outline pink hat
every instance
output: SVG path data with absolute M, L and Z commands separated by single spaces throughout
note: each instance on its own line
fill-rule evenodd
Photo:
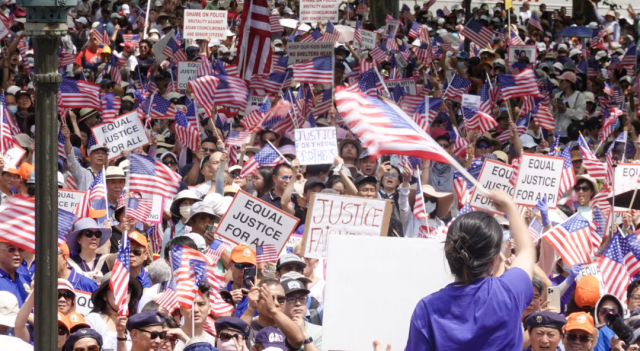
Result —
M 446 130 L 439 128 L 435 128 L 431 130 L 431 136 L 434 140 L 439 137 L 445 135 L 449 136 L 448 135 L 448 133 Z
M 557 77 L 556 76 L 556 80 L 560 81 L 561 80 L 568 80 L 573 83 L 575 84 L 576 82 L 576 75 L 572 72 L 568 71 Z
M 58 281 L 58 285 L 57 289 L 60 290 L 67 290 L 73 292 L 75 292 L 75 290 L 72 285 L 68 280 L 59 278 Z

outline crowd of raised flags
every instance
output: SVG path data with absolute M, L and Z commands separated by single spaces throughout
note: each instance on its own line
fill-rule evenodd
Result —
M 239 246 L 207 229 L 217 226 L 240 189 L 286 212 L 287 201 L 301 224 L 291 235 L 293 243 L 303 233 L 308 203 L 307 180 L 333 194 L 392 199 L 395 207 L 390 216 L 389 236 L 443 240 L 455 220 L 479 210 L 470 204 L 486 159 L 506 164 L 512 172 L 509 182 L 516 185 L 526 153 L 563 158 L 556 210 L 541 201 L 533 208 L 519 207 L 532 241 L 540 251 L 537 274 L 546 287 L 561 286 L 562 308 L 538 307 L 539 311 L 570 315 L 570 302 L 580 299 L 572 269 L 596 261 L 603 289 L 629 310 L 613 312 L 623 317 L 640 315 L 630 299 L 640 270 L 640 217 L 635 195 L 640 176 L 616 177 L 616 168 L 640 162 L 640 77 L 637 70 L 640 18 L 631 6 L 618 12 L 585 6 L 587 12 L 568 15 L 566 9 L 530 8 L 528 1 L 519 9 L 504 10 L 504 4 L 474 6 L 468 19 L 462 4 L 441 8 L 432 0 L 413 8 L 403 3 L 397 16 L 386 15 L 383 23 L 371 23 L 368 0 L 340 4 L 337 22 L 300 23 L 292 29 L 289 20 L 299 20 L 299 2 L 254 0 L 224 5 L 218 2 L 164 0 L 141 3 L 82 0 L 69 14 L 69 32 L 60 41 L 59 70 L 63 76 L 58 95 L 58 183 L 61 191 L 84 191 L 73 211 L 59 210 L 59 295 L 70 282 L 76 293 L 93 294 L 94 310 L 59 311 L 60 350 L 72 351 L 78 329 L 89 327 L 105 339 L 99 341 L 105 350 L 183 350 L 196 333 L 223 351 L 237 349 L 219 336 L 223 330 L 240 332 L 244 351 L 260 343 L 261 321 L 270 320 L 272 337 L 287 339 L 275 349 L 322 350 L 321 341 L 311 334 L 323 321 L 303 315 L 304 344 L 286 325 L 298 319 L 288 314 L 277 319 L 262 303 L 267 292 L 256 286 L 241 293 L 237 273 L 255 265 L 263 282 L 279 279 L 282 283 L 297 279 L 309 295 L 308 309 L 321 317 L 324 278 L 308 268 L 289 278 L 281 268 L 289 261 L 305 267 L 313 262 L 299 257 L 295 243 L 280 253 L 273 245 Z M 0 223 L 0 292 L 9 291 L 17 300 L 0 301 L 0 332 L 31 345 L 37 336 L 25 334 L 34 324 L 15 318 L 20 308 L 30 308 L 35 255 L 35 158 L 33 144 L 38 142 L 34 113 L 33 46 L 24 32 L 25 12 L 14 2 L 0 4 L 2 25 L 7 29 L 2 48 L 2 161 Z M 297 173 L 295 129 L 334 126 L 339 144 L 334 164 L 308 165 Z M 112 145 L 98 145 L 92 128 L 116 126 L 115 120 L 125 114 L 141 120 L 150 144 L 114 156 Z M 226 39 L 182 39 L 185 9 L 228 10 Z M 287 49 L 293 42 L 334 44 L 334 54 L 294 62 Z M 158 327 L 163 337 L 132 340 L 133 328 L 111 328 L 127 318 L 131 325 Z M 184 90 L 178 84 L 178 64 L 184 61 L 200 62 Z M 616 350 L 610 329 L 601 323 L 595 350 Z M 193 312 L 204 294 L 209 299 L 204 318 Z M 522 349 L 544 350 L 533 337 L 523 340 Z M 365 30 L 377 37 L 371 47 L 362 44 Z M 508 218 L 495 214 L 509 241 Z M 376 187 L 373 196 L 361 191 L 366 184 Z M 478 105 L 464 102 L 470 96 L 480 97 Z M 148 324 L 161 316 L 174 321 Z M 294 195 L 282 189 L 294 181 Z M 257 308 L 254 315 L 246 316 L 246 308 Z M 155 210 L 160 215 L 158 221 L 149 220 Z M 611 205 L 627 199 L 623 208 Z

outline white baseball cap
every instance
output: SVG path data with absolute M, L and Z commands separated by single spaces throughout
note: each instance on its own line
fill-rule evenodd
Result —
M 0 291 L 0 325 L 7 326 L 11 328 L 15 328 L 15 320 L 19 311 L 18 301 L 15 295 L 7 291 Z
M 85 25 L 89 23 L 88 22 L 86 18 L 85 17 L 81 17 L 79 18 L 74 21 L 81 23 Z

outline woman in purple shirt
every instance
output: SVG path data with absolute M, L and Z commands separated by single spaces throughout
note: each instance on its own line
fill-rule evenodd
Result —
M 458 350 L 492 350 L 511 351 L 522 350 L 523 341 L 522 331 L 520 323 L 521 315 L 533 298 L 533 292 L 531 280 L 535 258 L 535 250 L 526 226 L 516 206 L 507 194 L 497 190 L 489 195 L 497 209 L 509 216 L 511 233 L 517 250 L 517 255 L 510 269 L 499 277 L 492 277 L 493 268 L 503 264 L 499 254 L 502 243 L 502 229 L 493 216 L 485 212 L 478 211 L 465 214 L 456 218 L 449 228 L 444 249 L 449 266 L 456 280 L 439 291 L 424 298 L 417 304 L 412 317 L 406 351 L 443 350 L 451 351 Z

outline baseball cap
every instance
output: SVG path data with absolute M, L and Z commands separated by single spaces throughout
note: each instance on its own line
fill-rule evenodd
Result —
M 285 342 L 285 338 L 283 334 L 279 330 L 274 327 L 265 327 L 259 331 L 255 338 L 255 343 L 260 344 L 265 348 L 283 350 L 287 350 Z
M 523 134 L 525 135 L 520 136 L 520 140 L 523 148 L 533 148 L 539 146 L 535 143 L 534 138 L 527 134 Z
M 85 25 L 89 23 L 88 22 L 86 18 L 85 17 L 81 17 L 79 18 L 74 21 L 81 23 Z
M 19 311 L 18 301 L 16 297 L 11 292 L 5 291 L 0 291 L 0 325 L 7 326 L 13 328 L 15 327 L 15 320 Z
M 595 307 L 600 298 L 600 285 L 598 279 L 592 275 L 588 275 L 581 278 L 576 285 L 576 291 L 575 289 L 574 299 L 578 307 L 582 308 L 587 307 Z
M 291 279 L 281 282 L 281 284 L 285 292 L 285 296 L 287 296 L 293 293 L 299 292 L 303 292 L 307 294 L 309 294 L 310 290 L 306 289 L 304 283 L 298 280 L 294 279 Z
M 25 181 L 28 180 L 29 176 L 29 175 L 35 168 L 34 166 L 27 163 L 22 163 L 18 169 L 18 173 Z
M 563 329 L 564 331 L 577 330 L 581 330 L 586 332 L 590 334 L 594 334 L 594 321 L 592 316 L 584 312 L 575 312 L 570 314 L 567 318 L 567 322 Z
M 568 80 L 573 83 L 577 82 L 576 81 L 576 75 L 572 72 L 568 71 L 557 77 L 556 78 L 558 81 L 563 80 Z
M 281 267 L 287 264 L 295 264 L 300 266 L 304 269 L 306 267 L 306 263 L 298 256 L 294 254 L 290 253 L 291 254 L 286 254 L 280 257 L 277 262 L 276 265 L 276 269 L 278 272 L 281 268 Z
M 96 144 L 89 149 L 88 155 L 89 155 L 93 152 L 97 150 L 105 150 L 108 154 L 109 149 L 105 146 Z
M 256 265 L 256 253 L 254 249 L 248 246 L 244 245 L 238 245 L 233 249 L 231 253 L 230 260 L 235 263 L 247 263 L 251 264 Z
M 75 331 L 74 329 L 77 327 L 82 326 L 82 327 L 91 328 L 91 325 L 87 323 L 83 315 L 75 311 L 70 313 L 67 317 L 70 323 L 69 329 Z
M 138 232 L 134 231 L 128 234 L 129 238 L 142 246 L 146 248 L 148 246 L 148 242 L 145 236 Z
M 128 42 L 124 44 L 124 50 L 130 52 L 134 52 L 136 47 L 134 43 L 132 42 Z
M 322 186 L 324 190 L 325 187 L 326 189 L 326 185 L 320 178 L 316 177 L 311 177 L 305 182 L 303 192 L 306 194 L 309 189 L 314 187 L 317 186 Z
M 302 274 L 295 271 L 291 271 L 289 272 L 281 275 L 280 280 L 282 282 L 291 279 L 299 280 L 305 284 L 309 284 L 313 281 Z

